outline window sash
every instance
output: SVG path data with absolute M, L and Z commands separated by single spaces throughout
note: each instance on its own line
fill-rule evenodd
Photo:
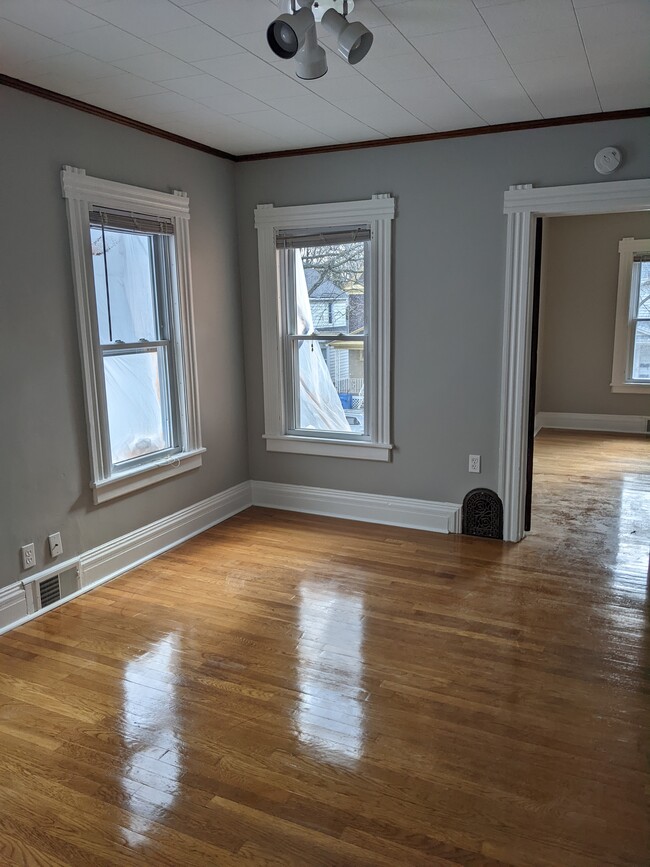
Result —
M 633 384 L 649 384 L 649 379 L 634 377 L 634 359 L 636 351 L 638 329 L 639 323 L 650 323 L 650 318 L 638 316 L 640 289 L 641 291 L 641 264 L 650 260 L 650 254 L 635 253 L 632 261 L 629 298 L 628 345 L 626 372 L 626 381 Z
M 368 361 L 371 343 L 369 329 L 372 306 L 369 291 L 364 298 L 364 332 L 357 333 L 320 334 L 316 332 L 308 334 L 300 334 L 289 328 L 287 324 L 297 322 L 296 307 L 295 259 L 290 251 L 315 244 L 304 242 L 304 236 L 300 236 L 300 243 L 279 250 L 280 308 L 280 320 L 284 346 L 282 367 L 285 401 L 283 416 L 284 434 L 328 439 L 366 442 L 371 440 L 370 429 L 371 407 L 369 403 L 372 364 Z M 313 430 L 300 427 L 300 391 L 299 358 L 300 342 L 305 340 L 323 342 L 363 342 L 364 388 L 364 429 L 362 433 L 350 431 Z M 364 285 L 369 285 L 369 243 L 364 243 Z M 345 244 L 353 241 L 349 236 L 335 243 Z M 336 246 L 331 241 L 327 241 L 325 246 Z M 325 237 L 318 234 L 312 237 Z
M 320 438 L 369 441 L 368 424 L 368 411 L 366 407 L 368 356 L 367 336 L 348 336 L 344 335 L 325 338 L 316 338 L 312 335 L 287 335 L 287 350 L 285 354 L 285 369 L 287 373 L 287 384 L 289 399 L 287 409 L 287 433 Z M 300 343 L 304 341 L 308 342 L 314 339 L 319 342 L 331 342 L 334 338 L 337 342 L 363 342 L 364 364 L 364 428 L 363 432 L 308 429 L 300 426 L 300 391 L 299 358 Z
M 104 459 L 104 476 L 108 478 L 159 462 L 183 451 L 182 422 L 180 411 L 179 359 L 177 358 L 178 342 L 175 335 L 173 310 L 175 281 L 174 276 L 173 233 L 153 233 L 148 229 L 133 229 L 133 233 L 152 237 L 152 254 L 151 261 L 156 321 L 159 340 L 142 339 L 136 342 L 126 342 L 118 340 L 108 344 L 99 343 L 96 286 L 92 275 L 96 343 L 97 371 L 99 382 L 100 435 Z M 123 461 L 114 462 L 110 434 L 110 417 L 107 396 L 104 361 L 105 357 L 151 352 L 163 349 L 164 364 L 159 366 L 162 420 L 171 446 Z M 122 228 L 107 224 L 105 228 Z
M 106 447 L 106 453 L 110 462 L 111 475 L 122 473 L 149 463 L 155 463 L 182 451 L 179 434 L 180 428 L 177 379 L 174 373 L 174 353 L 169 341 L 159 341 L 154 344 L 122 346 L 111 345 L 100 348 L 101 364 L 99 368 L 103 382 L 103 390 L 106 425 L 103 431 Z M 104 358 L 130 356 L 157 353 L 160 385 L 160 399 L 162 423 L 166 441 L 171 445 L 122 461 L 113 461 L 110 433 L 110 423 L 106 393 Z

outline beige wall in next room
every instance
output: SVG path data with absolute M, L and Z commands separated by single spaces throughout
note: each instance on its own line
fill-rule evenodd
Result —
M 650 394 L 613 394 L 610 388 L 614 337 L 619 259 L 618 244 L 623 237 L 650 238 L 650 212 L 550 218 L 544 221 L 542 265 L 542 297 L 538 367 L 538 411 L 574 413 L 634 415 L 650 415 Z

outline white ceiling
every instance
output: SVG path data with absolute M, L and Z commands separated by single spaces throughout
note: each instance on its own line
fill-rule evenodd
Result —
M 266 44 L 265 31 L 278 10 L 274 0 L 0 0 L 0 72 L 136 119 L 234 154 L 241 154 L 326 145 L 568 115 L 643 107 L 650 103 L 650 0 L 357 0 L 351 19 L 361 19 L 375 34 L 372 51 L 359 65 L 352 68 L 332 53 L 330 39 L 320 39 L 328 50 L 329 73 L 319 81 L 301 82 L 295 78 L 292 61 L 278 61 Z

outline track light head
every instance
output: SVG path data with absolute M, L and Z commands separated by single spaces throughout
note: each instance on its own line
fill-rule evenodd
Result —
M 302 8 L 293 14 L 285 13 L 278 16 L 269 26 L 267 30 L 267 41 L 274 54 L 283 59 L 289 59 L 295 57 L 304 45 L 307 35 L 312 28 L 315 32 L 315 22 L 313 14 L 310 8 Z
M 374 36 L 361 22 L 348 22 L 345 17 L 333 9 L 328 9 L 324 14 L 321 20 L 326 29 L 337 38 L 337 53 L 349 64 L 354 65 L 363 59 L 368 53 L 372 45 Z

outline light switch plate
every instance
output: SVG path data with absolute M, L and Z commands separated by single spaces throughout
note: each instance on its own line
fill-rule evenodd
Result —
M 48 536 L 49 541 L 50 553 L 53 558 L 59 556 L 63 553 L 63 549 L 60 531 L 55 533 Z

